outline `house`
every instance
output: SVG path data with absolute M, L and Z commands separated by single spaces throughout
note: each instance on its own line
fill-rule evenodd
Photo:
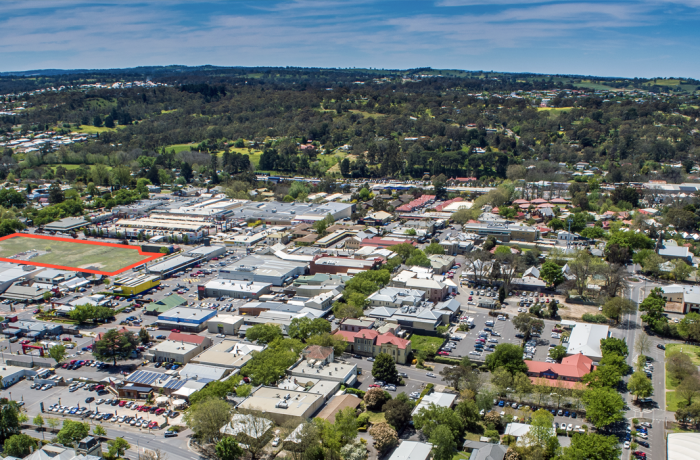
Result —
M 470 453 L 470 460 L 503 460 L 508 449 L 508 446 L 484 442 L 466 440 L 463 445 L 463 449 L 465 452 Z
M 581 161 L 575 164 L 575 168 L 578 170 L 584 170 L 588 168 L 590 163 Z
M 328 401 L 326 405 L 316 416 L 316 418 L 320 418 L 328 421 L 334 424 L 336 415 L 345 408 L 349 407 L 356 409 L 362 401 L 361 399 L 354 395 L 348 394 L 337 396 Z
M 522 277 L 524 279 L 528 279 L 526 278 L 533 279 L 539 279 L 540 277 L 540 271 L 537 267 L 533 266 L 527 269 L 524 273 Z
M 366 356 L 376 357 L 379 353 L 385 353 L 391 356 L 397 364 L 406 364 L 408 356 L 411 352 L 411 344 L 410 340 L 401 339 L 390 332 L 381 334 L 377 331 L 372 329 L 363 329 L 357 332 L 345 331 L 338 331 L 333 335 L 344 338 L 348 343 L 348 352 Z
M 347 318 L 340 323 L 340 330 L 342 331 L 357 332 L 362 329 L 373 329 L 375 322 L 374 320 L 363 320 L 351 318 Z
M 423 396 L 418 405 L 417 405 L 412 412 L 412 416 L 418 413 L 422 408 L 427 408 L 431 405 L 448 408 L 452 408 L 457 397 L 457 394 L 448 393 L 434 392 Z
M 321 363 L 326 364 L 332 363 L 334 360 L 334 351 L 333 347 L 325 347 L 317 345 L 310 345 L 305 348 L 302 352 L 302 356 L 307 360 L 314 360 L 317 364 Z
M 522 438 L 527 434 L 528 434 L 532 426 L 528 424 L 518 423 L 508 423 L 504 432 L 504 435 L 508 435 L 512 436 L 516 438 L 517 442 L 523 444 Z M 554 429 L 552 426 L 551 430 L 551 434 L 554 435 Z
M 688 247 L 682 246 L 669 246 L 671 245 L 662 247 L 657 250 L 658 255 L 667 260 L 679 259 L 691 264 L 693 255 L 690 251 Z
M 593 371 L 594 367 L 592 359 L 580 353 L 563 358 L 561 363 L 551 363 L 526 360 L 525 363 L 528 368 L 527 374 L 534 383 L 543 383 L 552 386 L 557 386 L 559 380 L 563 381 L 566 387 L 570 388 L 574 387 L 574 382 L 580 382 L 583 377 Z
M 567 356 L 581 354 L 596 362 L 602 359 L 602 354 L 600 341 L 609 337 L 610 334 L 608 326 L 602 325 L 582 323 L 576 323 L 571 333 L 567 350 Z
M 413 441 L 402 441 L 389 458 L 389 460 L 429 460 L 433 445 L 428 443 Z

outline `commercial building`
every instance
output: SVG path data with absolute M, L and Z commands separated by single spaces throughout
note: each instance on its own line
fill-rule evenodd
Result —
M 324 219 L 329 213 L 335 221 L 350 218 L 355 208 L 355 204 L 339 203 L 332 202 L 319 204 L 313 203 L 297 203 L 295 202 L 287 203 L 275 201 L 269 202 L 249 202 L 234 210 L 229 216 L 229 218 L 241 219 L 248 221 L 255 221 L 260 220 L 269 225 L 291 225 L 299 223 L 312 223 Z
M 523 441 L 523 437 L 528 434 L 532 426 L 532 425 L 520 423 L 508 423 L 503 434 L 513 436 L 520 445 L 527 445 Z M 555 432 L 554 428 L 550 428 L 550 432 L 551 436 L 555 436 Z
M 172 294 L 159 300 L 144 305 L 143 309 L 143 313 L 147 315 L 152 315 L 157 316 L 170 310 L 177 307 L 182 306 L 187 304 L 187 300 L 180 296 L 176 294 Z
M 25 337 L 36 340 L 49 336 L 57 336 L 63 333 L 63 327 L 61 324 L 30 321 L 18 321 L 7 323 L 7 327 L 1 330 L 6 337 Z
M 258 352 L 262 351 L 267 347 L 264 345 L 254 345 L 248 342 L 234 342 L 230 340 L 224 340 L 209 348 L 202 353 L 190 361 L 194 363 L 231 369 L 241 369 L 252 357 L 251 353 L 254 351 Z
M 32 284 L 28 281 L 20 281 L 12 284 L 6 288 L 2 295 L 0 295 L 3 299 L 11 300 L 15 300 L 28 303 L 39 302 L 43 301 L 43 294 L 50 291 L 43 287 L 41 283 Z
M 552 386 L 557 386 L 561 380 L 565 386 L 572 389 L 578 381 L 579 383 L 583 377 L 594 370 L 593 362 L 590 358 L 580 353 L 563 358 L 561 363 L 551 363 L 527 360 L 525 362 L 528 368 L 527 374 L 535 384 L 546 384 Z
M 665 311 L 686 314 L 692 311 L 696 312 L 700 311 L 700 287 L 693 285 L 672 284 L 672 285 L 661 286 L 663 293 L 664 300 L 666 300 Z
M 218 314 L 216 310 L 181 307 L 177 307 L 158 316 L 157 324 L 160 328 L 169 329 L 174 329 L 186 332 L 201 332 L 206 326 L 207 321 L 213 318 Z
M 433 445 L 428 443 L 413 441 L 402 441 L 389 458 L 388 460 L 428 460 L 431 456 Z
M 357 332 L 363 329 L 372 329 L 374 326 L 376 321 L 372 320 L 363 320 L 351 318 L 347 318 L 340 323 L 340 330 L 342 331 Z
M 37 371 L 30 368 L 20 367 L 8 365 L 3 365 L 2 370 L 2 375 L 0 375 L 0 386 L 3 388 L 7 388 L 18 382 L 23 379 L 36 376 Z
M 667 450 L 666 455 L 666 460 L 696 460 L 700 451 L 700 433 L 667 433 L 666 446 Z
M 602 357 L 600 341 L 609 337 L 609 326 L 583 323 L 576 323 L 571 333 L 567 350 L 567 355 L 574 355 L 581 354 L 589 358 L 594 362 L 598 362 Z
M 437 327 L 444 324 L 447 325 L 456 312 L 449 310 L 439 310 L 433 303 L 425 302 L 419 306 L 405 306 L 400 308 L 386 307 L 377 307 L 369 311 L 366 316 L 381 321 L 398 324 L 401 328 L 416 332 L 432 333 L 436 332 Z
M 219 277 L 224 279 L 242 281 L 252 281 L 260 283 L 268 283 L 275 286 L 281 286 L 292 281 L 294 278 L 306 274 L 307 262 L 303 261 L 287 260 L 283 260 L 276 256 L 264 255 L 255 255 L 246 257 L 237 262 L 219 270 Z
M 191 250 L 186 253 L 193 257 L 198 257 L 205 261 L 209 261 L 209 260 L 223 256 L 226 254 L 226 246 L 201 246 L 197 248 Z
M 378 331 L 371 329 L 364 329 L 355 332 L 340 330 L 333 335 L 344 338 L 348 344 L 347 352 L 367 356 L 375 357 L 381 353 L 385 353 L 392 357 L 396 363 L 402 364 L 406 364 L 408 356 L 411 352 L 411 344 L 410 340 L 401 339 L 390 332 L 380 334 Z
M 433 254 L 428 256 L 429 261 L 430 259 L 431 267 L 435 274 L 443 274 L 450 270 L 454 265 L 455 261 L 455 257 L 447 255 L 441 255 Z
M 254 393 L 237 406 L 238 409 L 243 409 L 262 412 L 278 425 L 282 425 L 293 422 L 301 422 L 312 417 L 322 406 L 324 402 L 323 396 L 319 394 L 315 394 L 299 391 L 284 390 L 272 387 L 258 387 Z
M 158 276 L 145 274 L 143 275 L 122 277 L 114 279 L 114 285 L 120 288 L 123 295 L 133 296 L 136 295 L 160 285 L 160 280 Z
M 351 275 L 360 273 L 369 270 L 379 268 L 383 263 L 382 259 L 366 260 L 342 257 L 332 257 L 316 256 L 309 265 L 309 270 L 310 274 L 324 273 L 329 274 L 346 274 Z
M 211 280 L 204 285 L 204 297 L 221 297 L 223 296 L 236 299 L 258 299 L 261 295 L 268 294 L 272 285 L 271 283 L 267 283 L 250 281 L 238 281 L 220 278 Z
M 224 425 L 220 430 L 221 433 L 235 438 L 240 442 L 245 443 L 246 438 L 260 439 L 266 437 L 268 432 L 272 429 L 274 425 L 272 421 L 267 418 L 262 417 L 258 417 L 252 414 L 247 414 L 233 413 L 230 422 Z
M 404 306 L 416 306 L 421 305 L 425 296 L 425 292 L 420 290 L 392 287 L 385 287 L 370 295 L 368 298 L 370 306 L 375 307 L 383 306 L 396 308 L 400 308 Z
M 192 379 L 201 382 L 210 382 L 219 380 L 230 374 L 231 370 L 225 368 L 200 364 L 188 363 L 183 368 L 178 374 L 180 379 Z
M 214 319 L 207 322 L 208 331 L 212 333 L 228 335 L 238 335 L 240 328 L 244 321 L 244 317 L 235 315 L 233 316 L 227 316 L 221 315 Z
M 462 231 L 473 233 L 483 237 L 493 236 L 501 241 L 507 242 L 512 240 L 519 241 L 533 242 L 540 238 L 539 231 L 536 227 L 503 223 L 467 223 L 462 226 Z
M 58 285 L 64 282 L 74 278 L 78 276 L 77 272 L 56 269 L 48 268 L 36 274 L 34 278 L 36 282 L 38 282 L 53 285 Z
M 4 292 L 11 286 L 19 281 L 32 279 L 44 270 L 46 270 L 42 267 L 38 267 L 27 265 L 22 265 L 4 262 L 0 262 L 0 292 Z
M 49 223 L 44 226 L 44 229 L 48 231 L 65 232 L 79 229 L 88 225 L 89 223 L 82 217 L 68 217 L 63 219 Z
M 202 347 L 196 344 L 170 340 L 165 340 L 149 350 L 149 354 L 153 354 L 155 362 L 183 363 L 187 363 L 202 351 Z
M 446 284 L 440 281 L 433 279 L 412 278 L 405 281 L 405 287 L 408 289 L 420 290 L 426 292 L 426 300 L 433 302 L 440 302 L 448 295 L 448 289 Z
M 378 237 L 371 237 L 373 238 L 368 238 L 361 241 L 361 246 L 363 247 L 367 246 L 386 249 L 399 244 L 408 243 L 412 244 L 417 247 L 417 242 L 405 239 L 394 239 Z

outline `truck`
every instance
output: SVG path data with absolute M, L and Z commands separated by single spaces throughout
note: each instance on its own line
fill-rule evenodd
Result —
M 474 322 L 474 318 L 472 317 L 468 317 L 466 320 L 466 322 L 469 327 L 469 328 L 473 328 L 475 326 Z

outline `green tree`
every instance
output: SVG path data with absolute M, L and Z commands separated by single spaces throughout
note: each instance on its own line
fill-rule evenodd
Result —
M 139 332 L 139 339 L 143 345 L 147 344 L 149 343 L 151 339 L 149 334 L 146 330 L 146 329 L 142 327 Z
M 345 351 L 347 349 L 348 343 L 342 336 L 333 335 L 329 333 L 325 333 L 317 335 L 313 335 L 306 340 L 306 345 L 317 345 L 327 347 L 332 347 L 334 350 L 334 356 L 341 356 Z M 323 320 L 327 323 L 327 321 Z
M 49 190 L 49 202 L 52 204 L 58 204 L 64 202 L 64 194 L 59 183 L 60 182 L 55 182 L 50 185 Z
M 138 342 L 133 333 L 129 331 L 120 333 L 115 329 L 109 329 L 100 340 L 95 341 L 93 350 L 93 354 L 97 359 L 105 361 L 110 360 L 116 365 L 117 360 L 123 360 L 128 359 L 131 354 L 136 348 Z
M 246 338 L 251 341 L 257 341 L 263 343 L 270 343 L 283 337 L 282 331 L 278 325 L 274 324 L 259 324 L 249 328 L 246 332 Z
M 358 425 L 356 411 L 350 407 L 346 407 L 336 414 L 334 425 L 334 428 L 338 434 L 341 447 L 349 443 L 357 437 L 357 431 Z
M 430 443 L 433 445 L 433 460 L 451 460 L 457 447 L 454 434 L 447 426 L 438 426 L 433 430 L 429 439 Z
M 652 252 L 642 261 L 642 267 L 645 272 L 656 278 L 660 275 L 661 271 L 661 266 L 664 262 L 663 258 L 656 253 Z
M 408 401 L 398 397 L 395 399 L 389 400 L 383 405 L 382 410 L 385 414 L 385 418 L 388 423 L 392 425 L 395 429 L 399 430 L 405 426 L 411 419 L 411 414 L 413 407 Z M 401 395 L 405 395 L 405 393 L 401 393 Z
M 562 273 L 561 267 L 555 263 L 551 261 L 546 261 L 542 266 L 540 273 L 542 279 L 550 286 L 556 286 L 564 281 L 564 277 Z
M 564 447 L 560 460 L 607 460 L 620 458 L 621 450 L 618 438 L 614 435 L 608 436 L 597 434 L 585 433 L 574 433 L 571 439 L 571 443 L 569 447 Z
M 37 444 L 35 439 L 28 435 L 24 434 L 17 434 L 11 436 L 5 440 L 3 447 L 4 455 L 20 458 L 28 456 L 34 448 L 36 450 Z
M 664 316 L 666 302 L 663 297 L 663 291 L 659 288 L 654 288 L 651 292 L 641 303 L 639 307 L 639 310 L 646 313 L 641 316 L 642 321 L 648 324 L 653 328 L 665 325 L 668 321 L 668 317 Z
M 374 440 L 374 444 L 379 453 L 381 454 L 398 445 L 398 436 L 395 430 L 387 423 L 379 423 L 371 427 L 369 432 Z
M 425 407 L 421 408 L 413 417 L 414 425 L 416 429 L 421 430 L 426 437 L 430 438 L 434 430 L 439 426 L 444 426 L 448 427 L 455 437 L 459 438 L 462 434 L 464 427 L 463 421 L 456 412 L 449 408 L 436 405 L 432 403 Z
M 59 344 L 52 346 L 48 351 L 48 356 L 55 360 L 56 364 L 58 364 L 65 359 L 67 353 L 65 346 Z
M 15 401 L 11 401 L 6 398 L 2 398 L 0 401 L 0 442 L 3 442 L 11 436 L 20 433 L 19 407 Z
M 623 357 L 627 357 L 629 352 L 628 349 L 627 344 L 625 340 L 612 337 L 608 338 L 602 339 L 600 343 L 601 349 L 603 356 L 609 353 L 614 353 Z
M 390 397 L 388 393 L 382 389 L 374 387 L 369 389 L 365 394 L 363 400 L 368 410 L 379 410 L 385 403 Z
M 492 372 L 491 377 L 491 382 L 493 385 L 501 395 L 505 395 L 508 388 L 512 388 L 513 384 L 513 375 L 504 367 L 499 367 Z
M 43 427 L 45 423 L 43 417 L 42 418 L 41 414 L 37 414 L 32 421 L 32 422 L 37 428 L 41 430 Z
M 624 314 L 632 313 L 637 310 L 637 306 L 631 300 L 620 297 L 614 297 L 607 300 L 603 306 L 603 310 L 602 311 L 605 316 L 618 322 Z
M 700 341 L 700 314 L 696 312 L 690 312 L 681 320 L 677 326 L 678 333 L 685 339 L 695 341 Z
M 219 460 L 238 460 L 242 458 L 244 454 L 243 450 L 233 438 L 227 436 L 217 443 L 215 447 L 216 454 Z
M 489 370 L 493 371 L 498 368 L 502 367 L 504 368 L 513 375 L 519 372 L 527 372 L 527 366 L 523 360 L 523 351 L 521 347 L 513 344 L 504 344 L 496 345 L 495 351 L 487 356 L 485 364 Z
M 93 428 L 93 434 L 96 436 L 106 436 L 107 432 L 106 431 L 102 425 L 95 425 Z
M 627 384 L 627 388 L 631 393 L 639 398 L 647 398 L 653 394 L 653 385 L 650 379 L 648 379 L 644 373 L 640 371 L 633 373 Z
M 290 338 L 305 341 L 311 336 L 318 335 L 331 332 L 331 326 L 329 322 L 322 318 L 316 318 L 312 320 L 306 316 L 301 318 L 293 318 L 290 324 L 288 334 Z
M 108 450 L 110 455 L 117 458 L 124 456 L 125 451 L 131 448 L 131 446 L 123 437 L 118 437 L 113 440 L 108 441 L 108 446 L 109 446 Z
M 692 274 L 693 268 L 682 260 L 677 259 L 672 261 L 671 263 L 673 266 L 671 273 L 675 281 L 684 281 Z
M 530 430 L 525 436 L 524 442 L 531 446 L 538 446 L 545 450 L 552 437 L 556 438 L 556 434 L 553 428 L 554 417 L 550 412 L 544 409 L 539 409 L 533 413 L 530 423 Z
M 562 345 L 558 345 L 558 346 L 551 348 L 549 352 L 549 356 L 553 359 L 557 360 L 558 361 L 562 359 L 566 356 L 567 349 L 563 346 Z
M 221 437 L 220 428 L 230 421 L 231 415 L 231 408 L 227 402 L 220 399 L 209 398 L 192 405 L 185 414 L 183 420 L 188 427 L 193 431 L 196 437 L 206 442 L 217 442 Z
M 612 388 L 601 387 L 603 388 L 592 388 L 585 391 L 582 396 L 581 399 L 586 409 L 586 413 L 587 419 L 591 421 L 596 428 L 602 429 L 609 425 L 624 419 L 623 409 L 625 404 L 620 394 Z
M 373 365 L 372 374 L 375 379 L 381 380 L 390 383 L 398 383 L 399 377 L 394 360 L 388 353 L 380 353 L 375 358 Z
M 434 241 L 429 244 L 429 245 L 425 247 L 424 252 L 425 254 L 429 254 L 444 255 L 445 253 L 443 246 L 438 243 Z
M 524 335 L 525 340 L 529 340 L 533 332 L 534 333 L 541 333 L 544 328 L 544 321 L 539 318 L 531 313 L 525 313 L 513 317 L 513 324 L 516 329 Z
M 423 251 L 417 249 L 406 261 L 406 265 L 411 266 L 415 266 L 430 267 L 431 263 Z
M 56 438 L 58 443 L 62 444 L 65 446 L 72 446 L 84 438 L 89 434 L 89 424 L 70 420 L 64 420 L 63 425 Z
M 478 429 L 480 418 L 479 407 L 475 401 L 463 399 L 455 408 L 455 412 L 459 415 L 466 429 L 471 432 Z

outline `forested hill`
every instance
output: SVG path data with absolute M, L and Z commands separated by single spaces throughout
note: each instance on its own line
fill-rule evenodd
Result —
M 186 161 L 201 169 L 216 164 L 234 175 L 250 168 L 261 171 L 320 176 L 327 174 L 349 177 L 419 177 L 441 173 L 451 177 L 505 178 L 510 168 L 512 178 L 553 178 L 559 163 L 590 162 L 611 171 L 615 180 L 645 180 L 653 170 L 658 175 L 663 162 L 687 162 L 696 156 L 700 142 L 697 119 L 700 115 L 697 87 L 700 82 L 689 80 L 630 80 L 418 69 L 413 70 L 179 67 L 167 67 L 4 76 L 0 80 L 0 131 L 4 148 L 1 175 L 11 171 L 29 176 L 60 164 L 79 166 L 133 164 L 136 170 L 138 157 L 166 154 L 167 159 L 157 163 L 168 168 Z M 74 136 L 79 132 L 94 136 L 83 142 L 28 146 L 15 141 L 57 135 Z M 209 155 L 227 153 L 229 161 L 212 162 Z M 668 181 L 682 179 L 677 169 L 668 172 Z M 535 161 L 539 167 L 527 169 Z

